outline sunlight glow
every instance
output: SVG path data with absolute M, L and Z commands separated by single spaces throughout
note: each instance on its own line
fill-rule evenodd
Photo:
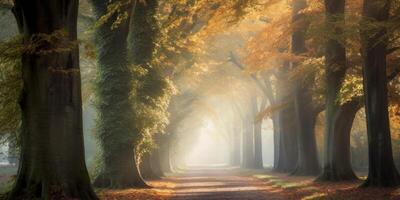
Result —
M 191 167 L 197 167 L 217 165 L 222 165 L 226 164 L 228 156 L 229 151 L 228 144 L 223 140 L 220 137 L 216 132 L 215 126 L 211 120 L 205 120 L 205 121 L 199 133 L 196 144 L 191 148 L 191 150 L 185 157 L 186 166 Z

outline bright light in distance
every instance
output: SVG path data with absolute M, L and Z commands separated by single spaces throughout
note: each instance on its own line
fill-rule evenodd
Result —
M 197 141 L 191 149 L 191 151 L 185 156 L 186 165 L 190 167 L 191 166 L 199 167 L 225 164 L 228 157 L 228 148 L 227 141 L 224 141 L 218 133 L 212 121 L 206 120 L 204 124 L 199 132 L 200 135 L 198 136 Z

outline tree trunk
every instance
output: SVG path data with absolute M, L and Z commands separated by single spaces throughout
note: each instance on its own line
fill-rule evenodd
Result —
M 326 27 L 330 28 L 332 33 L 335 34 L 336 38 L 328 39 L 325 50 L 326 68 L 326 121 L 324 153 L 324 161 L 323 172 L 317 180 L 322 181 L 335 181 L 352 180 L 357 179 L 351 167 L 350 154 L 350 132 L 355 115 L 358 109 L 357 102 L 352 103 L 348 103 L 340 107 L 338 100 L 340 89 L 346 73 L 346 52 L 345 48 L 340 42 L 338 38 L 341 38 L 343 33 L 343 28 L 345 24 L 344 20 L 345 0 L 325 0 L 326 14 Z M 348 114 L 350 116 L 342 116 Z
M 140 166 L 140 172 L 143 178 L 147 180 L 152 180 L 161 178 L 155 174 L 151 166 L 151 164 L 150 153 L 145 153 L 141 158 L 141 162 L 139 166 Z
M 296 169 L 292 174 L 295 175 L 315 175 L 319 173 L 319 168 L 315 137 L 315 129 L 316 114 L 313 110 L 311 93 L 307 85 L 309 84 L 304 80 L 301 79 L 297 81 L 295 92 L 295 96 L 294 98 L 296 114 L 296 119 L 298 130 L 298 157 Z M 307 52 L 305 41 L 305 31 L 308 25 L 305 21 L 305 16 L 301 11 L 307 7 L 307 4 L 305 0 L 295 0 L 293 3 L 293 23 L 296 28 L 292 35 L 292 53 L 296 55 L 300 55 Z M 292 68 L 297 67 L 298 63 L 292 63 Z
M 241 155 L 240 150 L 240 140 L 241 134 L 240 136 L 240 131 L 237 127 L 236 124 L 233 124 L 233 133 L 232 149 L 230 157 L 230 162 L 231 166 L 240 166 L 240 160 L 241 162 L 240 155 Z
M 150 155 L 150 165 L 155 175 L 159 178 L 160 178 L 164 175 L 162 171 L 161 162 L 160 155 L 161 157 L 161 147 L 160 149 L 161 144 L 163 141 L 163 137 L 165 137 L 165 135 L 161 134 L 156 134 L 155 137 L 155 142 L 158 146 L 154 149 L 153 150 Z
M 163 139 L 163 140 L 160 144 L 160 155 L 161 169 L 163 173 L 169 173 L 173 172 L 172 170 L 170 156 L 170 142 L 168 138 L 171 137 L 168 135 L 166 135 L 161 137 L 166 138 L 168 139 Z
M 279 112 L 279 117 L 278 121 L 279 131 L 279 151 L 277 163 L 274 169 L 275 171 L 287 173 L 292 172 L 296 169 L 297 157 L 298 159 L 297 134 L 295 119 L 294 104 L 292 103 L 280 111 Z
M 263 166 L 262 149 L 262 122 L 261 122 L 254 124 L 254 139 L 255 157 L 255 166 L 253 166 L 257 169 L 261 169 L 265 168 Z
M 79 52 L 77 44 L 77 26 L 78 4 L 77 0 L 28 1 L 16 0 L 13 11 L 19 26 L 20 33 L 24 35 L 24 45 L 31 45 L 35 41 L 37 46 L 33 52 L 27 52 L 22 55 L 22 70 L 24 86 L 22 98 L 20 103 L 22 112 L 21 155 L 21 160 L 15 185 L 8 198 L 13 199 L 82 199 L 89 200 L 97 198 L 91 187 L 89 178 L 85 163 L 84 154 L 82 119 L 82 109 L 81 86 L 79 66 Z M 48 37 L 52 38 L 51 42 L 47 41 Z M 66 34 L 58 35 L 61 31 Z
M 158 0 L 146 0 L 145 2 L 137 1 L 136 3 L 131 22 L 131 29 L 129 37 L 129 42 L 128 46 L 129 50 L 129 57 L 133 64 L 148 68 L 150 68 L 146 66 L 149 65 L 152 60 L 155 47 L 155 43 L 156 37 L 159 31 L 157 25 L 157 21 L 155 18 L 156 11 L 158 4 Z
M 336 145 L 329 152 L 328 158 L 330 158 L 329 163 L 329 170 L 325 167 L 323 174 L 316 181 L 337 181 L 352 180 L 356 180 L 357 178 L 352 168 L 351 161 L 351 156 L 350 141 L 351 131 L 354 119 L 358 111 L 361 107 L 361 103 L 357 100 L 352 101 L 348 102 L 341 106 L 336 110 L 335 115 L 332 120 L 334 124 L 332 130 L 335 135 L 331 142 L 331 145 Z
M 394 164 L 392 152 L 391 137 L 389 125 L 388 108 L 388 96 L 386 68 L 386 56 L 388 41 L 388 33 L 386 27 L 381 24 L 388 21 L 390 6 L 390 0 L 364 0 L 363 18 L 361 27 L 373 27 L 368 29 L 367 28 L 361 29 L 361 33 L 362 53 L 364 61 L 363 75 L 364 81 L 364 93 L 366 110 L 369 158 L 369 170 L 368 177 L 363 186 L 397 186 L 400 182 L 400 178 Z M 366 26 L 367 23 L 379 23 L 379 26 Z
M 97 97 L 96 105 L 99 113 L 97 121 L 97 135 L 102 152 L 100 156 L 100 168 L 93 185 L 100 187 L 116 188 L 139 187 L 146 187 L 145 183 L 140 175 L 134 154 L 135 142 L 138 138 L 138 134 L 133 125 L 133 112 L 131 103 L 129 99 L 132 88 L 132 78 L 129 69 L 127 58 L 127 39 L 129 31 L 129 17 L 116 27 L 110 28 L 116 19 L 118 14 L 116 14 L 97 29 L 96 41 L 98 53 L 98 64 L 99 70 L 96 89 Z M 92 0 L 93 6 L 98 19 L 107 13 L 107 5 L 115 1 Z M 131 6 L 127 6 L 124 11 L 131 13 Z
M 255 122 L 254 127 L 254 145 L 255 163 L 255 168 L 258 169 L 262 169 L 264 168 L 263 164 L 263 160 L 262 139 L 262 120 L 259 122 Z M 263 98 L 259 108 L 258 109 L 257 100 L 254 102 L 256 103 L 255 106 L 256 111 L 255 114 L 256 114 L 262 110 L 265 109 L 267 103 L 265 98 Z
M 129 36 L 129 43 L 128 47 L 130 60 L 135 68 L 147 69 L 146 75 L 141 77 L 135 76 L 135 81 L 139 82 L 135 86 L 135 94 L 133 100 L 135 104 L 140 106 L 135 111 L 135 118 L 137 122 L 134 123 L 137 131 L 142 132 L 147 127 L 151 126 L 155 126 L 161 122 L 155 120 L 148 126 L 149 122 L 146 122 L 146 117 L 141 113 L 141 107 L 145 106 L 159 112 L 160 108 L 151 101 L 153 100 L 157 101 L 158 95 L 164 95 L 165 81 L 159 70 L 151 64 L 155 47 L 155 42 L 158 32 L 157 21 L 155 17 L 158 4 L 158 0 L 148 0 L 144 2 L 138 0 L 136 3 L 131 22 L 131 28 Z M 160 169 L 159 155 L 157 150 L 147 153 L 142 159 L 141 171 L 145 178 L 158 179 L 161 177 L 162 173 L 159 169 Z M 153 137 L 158 137 L 156 133 L 152 131 Z M 159 160 L 155 162 L 152 162 L 154 158 Z M 144 122 L 146 126 L 142 127 Z M 144 121 L 140 120 L 145 117 Z M 157 171 L 153 171 L 155 167 Z M 156 141 L 159 138 L 155 138 Z
M 295 171 L 298 156 L 297 137 L 298 132 L 295 121 L 296 121 L 294 101 L 294 85 L 288 82 L 289 66 L 288 62 L 278 71 L 278 75 L 277 100 L 279 103 L 284 104 L 287 102 L 287 105 L 283 105 L 283 107 L 277 112 L 274 124 L 274 132 L 277 131 L 278 137 L 275 146 L 278 146 L 277 153 L 276 164 L 274 164 L 274 170 L 278 172 L 288 173 Z
M 150 164 L 152 169 L 154 173 L 157 177 L 158 178 L 162 178 L 160 177 L 164 176 L 164 175 L 161 168 L 160 154 L 161 156 L 160 148 L 156 148 L 150 156 Z
M 254 138 L 253 125 L 254 123 L 251 117 L 247 117 L 243 120 L 243 124 L 242 145 L 242 152 L 243 150 L 242 157 L 242 161 L 243 159 L 242 166 L 244 168 L 254 168 L 255 164 L 254 165 L 255 160 L 254 153 Z
M 305 95 L 297 94 L 298 99 L 296 99 L 296 116 L 299 129 L 298 140 L 298 157 L 295 171 L 291 175 L 317 175 L 319 172 L 319 167 L 317 151 L 315 136 L 315 126 L 317 115 L 316 113 L 312 112 L 312 106 L 308 103 L 312 101 L 309 95 Z
M 279 118 L 279 113 L 275 113 L 271 118 L 272 119 L 273 127 L 273 133 L 274 147 L 273 170 L 275 170 L 279 171 L 279 167 L 280 169 L 278 162 L 279 164 L 280 145 L 279 143 L 280 139 L 280 135 Z

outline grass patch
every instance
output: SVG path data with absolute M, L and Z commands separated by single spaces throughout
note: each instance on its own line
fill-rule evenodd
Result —
M 12 179 L 6 182 L 0 183 L 0 194 L 4 194 L 10 191 L 11 190 L 14 183 L 14 179 Z
M 322 199 L 328 196 L 326 195 L 328 194 L 322 193 L 315 193 L 309 196 L 305 196 L 307 197 L 302 198 L 302 200 L 313 200 Z
M 261 174 L 257 174 L 252 176 L 254 177 L 261 180 L 266 180 L 275 178 L 277 177 L 269 175 Z
M 263 174 L 257 174 L 252 176 L 258 179 L 272 184 L 272 187 L 278 187 L 284 189 L 292 189 L 301 188 L 306 186 L 306 184 L 301 182 L 292 182 L 286 181 L 275 176 Z

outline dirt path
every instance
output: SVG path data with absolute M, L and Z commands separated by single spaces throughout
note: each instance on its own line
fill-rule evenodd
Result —
M 270 186 L 264 182 L 252 177 L 236 175 L 229 170 L 219 169 L 221 170 L 206 170 L 202 169 L 200 170 L 193 170 L 187 172 L 183 175 L 167 178 L 166 181 L 174 183 L 175 185 L 173 189 L 173 196 L 169 199 L 174 200 L 252 200 L 275 199 L 272 194 L 277 191 L 272 191 Z
M 200 169 L 188 171 L 183 173 L 168 176 L 160 180 L 147 182 L 153 187 L 149 189 L 106 190 L 98 191 L 101 200 L 129 200 L 133 199 L 154 200 L 314 200 L 337 199 L 368 200 L 381 200 L 391 199 L 396 200 L 400 199 L 400 189 L 394 188 L 371 188 L 365 189 L 357 187 L 363 182 L 361 181 L 332 183 L 314 183 L 315 177 L 295 177 L 285 174 L 275 173 L 268 171 L 254 171 L 223 169 Z

